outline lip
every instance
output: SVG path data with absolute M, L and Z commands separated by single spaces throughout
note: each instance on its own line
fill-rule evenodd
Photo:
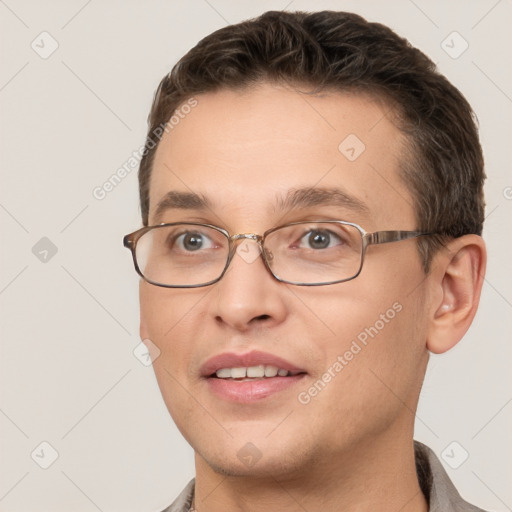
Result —
M 201 368 L 201 376 L 205 379 L 209 390 L 223 400 L 245 404 L 253 403 L 271 396 L 290 388 L 305 377 L 307 372 L 303 369 L 280 357 L 260 351 L 252 351 L 244 354 L 228 353 L 223 353 L 210 358 Z M 216 371 L 222 368 L 247 367 L 259 365 L 271 365 L 292 372 L 301 372 L 296 375 L 284 377 L 280 376 L 249 380 L 238 380 L 224 379 L 213 377 Z
M 306 372 L 305 370 L 278 356 L 260 351 L 252 351 L 247 353 L 239 354 L 228 352 L 214 356 L 206 361 L 200 370 L 201 376 L 207 378 L 211 376 L 218 370 L 223 368 L 248 367 L 262 365 L 270 365 L 292 372 Z
M 243 381 L 215 378 L 210 378 L 206 379 L 209 390 L 222 399 L 227 401 L 245 404 L 253 403 L 274 395 L 290 388 L 303 379 L 307 375 L 302 373 L 294 376 L 262 378 L 249 381 Z

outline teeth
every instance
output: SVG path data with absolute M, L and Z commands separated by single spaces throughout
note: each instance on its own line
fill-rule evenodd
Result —
M 258 365 L 260 366 L 248 367 L 246 373 L 248 378 L 259 378 L 264 377 L 265 373 L 265 369 L 264 365 Z
M 223 368 L 216 371 L 216 377 L 225 379 L 230 378 L 234 379 L 255 378 L 272 377 L 279 376 L 283 377 L 293 374 L 284 369 L 278 369 L 277 367 L 270 365 L 259 365 L 257 366 L 245 367 Z
M 225 368 L 217 370 L 216 375 L 219 378 L 231 378 L 231 369 L 229 368 Z
M 231 369 L 231 377 L 234 378 L 245 378 L 246 376 L 246 370 L 248 370 L 244 367 L 237 367 Z
M 265 367 L 265 377 L 275 377 L 278 373 L 278 368 L 274 366 L 268 365 L 266 366 Z

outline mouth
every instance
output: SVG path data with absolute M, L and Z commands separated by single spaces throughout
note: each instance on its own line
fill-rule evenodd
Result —
M 210 391 L 224 400 L 247 404 L 264 399 L 290 388 L 307 375 L 305 370 L 279 357 L 266 353 L 253 351 L 245 354 L 224 353 L 209 359 L 201 370 L 202 377 L 207 381 Z
M 235 380 L 242 381 L 252 381 L 258 379 L 266 379 L 278 377 L 286 377 L 298 375 L 305 372 L 295 371 L 290 371 L 286 369 L 271 365 L 256 365 L 258 366 L 242 367 L 222 368 L 218 370 L 213 374 L 208 377 L 210 378 L 214 378 Z

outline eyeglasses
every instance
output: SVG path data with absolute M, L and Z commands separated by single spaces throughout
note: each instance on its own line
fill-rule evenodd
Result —
M 315 286 L 335 284 L 351 280 L 360 275 L 367 246 L 405 240 L 431 234 L 417 231 L 381 231 L 368 233 L 356 223 L 334 220 L 315 221 L 296 222 L 273 228 L 260 235 L 250 233 L 230 235 L 227 230 L 213 225 L 189 222 L 181 223 L 168 223 L 145 227 L 125 236 L 123 240 L 124 246 L 131 250 L 135 269 L 142 278 L 153 285 L 170 288 L 190 288 L 206 286 L 216 283 L 224 276 L 237 250 L 237 242 L 246 239 L 254 241 L 258 252 L 249 259 L 249 247 L 245 246 L 246 257 L 241 251 L 242 246 L 238 244 L 238 252 L 248 263 L 261 256 L 268 271 L 277 281 L 300 286 Z

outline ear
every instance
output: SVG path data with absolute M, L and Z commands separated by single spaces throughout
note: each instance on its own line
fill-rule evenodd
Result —
M 459 342 L 467 331 L 472 322 L 477 310 L 484 278 L 486 265 L 486 250 L 484 240 L 478 235 L 465 235 L 448 243 L 445 249 L 440 250 L 435 256 L 432 262 L 431 281 L 431 296 L 432 300 L 427 335 L 427 349 L 434 353 L 445 353 Z

